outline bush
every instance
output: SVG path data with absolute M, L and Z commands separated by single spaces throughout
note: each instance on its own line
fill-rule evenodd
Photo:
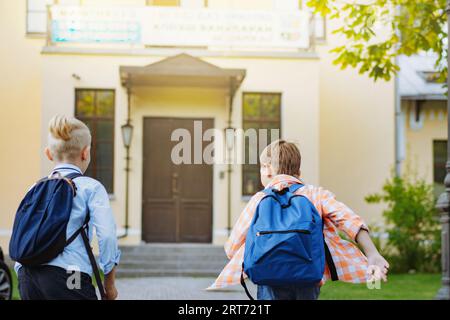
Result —
M 441 240 L 439 219 L 439 213 L 435 207 L 436 199 L 433 193 L 433 187 L 421 179 L 406 174 L 400 177 L 394 176 L 385 182 L 381 193 L 373 194 L 366 197 L 367 203 L 387 203 L 387 209 L 383 211 L 388 237 L 387 242 L 381 249 L 389 263 L 392 272 L 439 272 L 441 267 L 440 258 Z

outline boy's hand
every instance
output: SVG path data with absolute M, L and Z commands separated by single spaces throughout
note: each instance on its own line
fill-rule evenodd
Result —
M 368 279 L 373 279 L 378 280 L 381 278 L 385 283 L 387 280 L 387 275 L 389 268 L 389 264 L 379 253 L 375 253 L 367 256 L 368 260 L 368 267 L 367 271 L 368 275 Z
M 357 235 L 356 240 L 360 245 L 365 253 L 368 260 L 367 279 L 372 280 L 377 280 L 382 279 L 385 283 L 387 280 L 387 275 L 389 267 L 388 263 L 379 253 L 372 241 L 367 230 L 361 229 Z
M 109 300 L 115 300 L 117 298 L 118 294 L 118 292 L 114 284 L 107 284 L 109 285 L 105 285 L 105 289 L 106 299 Z
M 105 279 L 104 283 L 106 298 L 108 300 L 114 300 L 118 297 L 118 292 L 115 286 L 115 272 L 116 268 L 114 267 L 106 276 L 105 274 Z

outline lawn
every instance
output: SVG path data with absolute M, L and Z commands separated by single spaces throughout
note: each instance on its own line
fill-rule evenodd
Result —
M 368 289 L 365 284 L 360 285 L 328 281 L 322 288 L 320 296 L 320 300 L 351 300 L 355 299 L 368 300 L 426 300 L 434 298 L 441 285 L 441 274 L 391 274 L 387 283 L 382 283 L 380 289 Z
M 386 283 L 382 283 L 380 289 L 368 289 L 365 284 L 358 285 L 339 282 L 333 282 L 329 281 L 321 288 L 320 300 L 374 300 L 428 300 L 434 298 L 441 284 L 441 274 L 394 274 L 389 276 L 389 281 Z M 17 288 L 17 279 L 13 271 L 14 292 L 13 293 L 13 299 L 20 299 Z
M 18 282 L 16 272 L 12 269 L 11 268 L 11 272 L 13 283 L 13 297 L 12 295 L 13 300 L 20 300 L 20 297 L 17 286 Z

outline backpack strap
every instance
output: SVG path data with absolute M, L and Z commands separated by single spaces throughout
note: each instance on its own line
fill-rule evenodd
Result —
M 290 193 L 294 193 L 304 186 L 303 184 L 294 184 L 289 187 L 289 191 Z
M 274 188 L 265 188 L 265 189 L 261 191 L 265 194 L 261 201 L 266 198 L 270 197 L 274 198 L 277 202 L 279 202 L 281 206 L 283 209 L 289 207 L 291 203 L 291 199 L 295 197 L 299 197 L 303 195 L 296 195 L 295 192 L 305 185 L 301 184 L 292 184 L 291 186 L 278 190 Z M 282 198 L 279 196 L 284 196 L 284 195 L 289 192 L 291 194 L 289 198 Z M 313 220 L 314 222 L 314 217 Z
M 74 197 L 76 197 L 77 189 L 75 182 L 73 181 L 75 178 L 82 177 L 83 175 L 77 172 L 73 173 L 71 173 L 63 177 L 70 180 L 69 181 L 73 188 L 74 192 Z
M 255 300 L 252 296 L 245 282 L 244 275 L 244 264 L 243 262 L 242 267 L 240 281 L 241 284 L 244 289 L 245 292 L 248 298 L 253 301 Z
M 82 227 L 79 228 L 72 236 L 68 238 L 66 242 L 66 246 L 67 246 L 74 241 L 81 232 L 83 228 L 83 226 L 88 224 L 90 219 L 90 218 L 89 214 L 87 214 L 84 222 L 83 223 Z M 73 173 L 71 173 L 65 176 L 65 178 L 69 179 L 71 182 L 75 192 L 74 194 L 74 198 L 76 196 L 76 192 L 77 188 L 75 184 L 72 180 L 76 179 L 75 178 L 83 176 L 83 175 L 77 172 Z M 57 172 L 56 170 L 54 173 Z
M 66 241 L 66 246 L 72 242 L 81 234 L 85 248 L 87 252 L 93 271 L 94 275 L 102 300 L 106 300 L 105 292 L 101 278 L 98 266 L 91 248 L 88 236 L 89 223 L 90 219 L 90 214 L 88 210 L 85 219 L 82 226 Z
M 299 189 L 305 185 L 298 183 L 291 185 L 290 186 L 278 191 L 279 190 L 274 189 L 269 187 L 262 190 L 263 193 L 265 193 L 265 195 L 272 195 L 272 194 L 274 191 L 279 194 L 284 194 L 287 192 L 294 193 Z
M 76 172 L 68 174 L 65 177 L 68 179 L 72 180 L 76 178 L 84 176 L 80 173 Z
M 329 269 L 332 281 L 336 281 L 339 280 L 337 273 L 336 267 L 332 258 L 332 256 L 328 246 L 325 240 L 325 235 L 324 238 L 324 249 L 326 261 L 327 264 Z M 304 185 L 302 184 L 294 184 L 289 187 L 289 192 L 294 193 Z M 322 232 L 324 229 L 324 221 L 322 218 Z
M 332 282 L 333 281 L 338 281 L 339 279 L 337 273 L 336 267 L 333 260 L 331 253 L 325 239 L 325 236 L 323 232 L 324 228 L 324 219 L 322 219 L 322 232 L 324 239 L 323 238 L 324 243 L 324 247 L 326 263 L 330 272 Z
M 102 300 L 106 300 L 106 296 L 105 292 L 101 278 L 98 266 L 91 248 L 88 236 L 89 225 L 90 217 L 90 213 L 88 208 L 87 210 L 86 217 L 81 227 L 75 231 L 72 235 L 66 242 L 66 247 L 71 243 L 81 234 L 85 248 L 87 252 L 93 271 L 94 275 L 100 294 Z M 74 198 L 76 195 L 76 191 L 77 189 L 75 184 L 72 180 L 83 175 L 77 172 L 71 173 L 64 177 L 70 180 L 75 191 Z
M 106 295 L 103 284 L 101 278 L 98 266 L 96 260 L 89 242 L 88 233 L 89 224 L 87 223 L 82 226 L 82 228 L 81 235 L 91 264 L 96 282 L 99 290 L 100 294 L 102 300 L 106 300 Z M 91 216 L 90 215 L 88 210 L 87 217 Z M 86 220 L 89 221 L 89 218 Z

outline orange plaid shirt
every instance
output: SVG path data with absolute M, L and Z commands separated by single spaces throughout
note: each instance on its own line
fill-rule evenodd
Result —
M 287 186 L 299 183 L 304 184 L 296 193 L 309 199 L 322 217 L 324 224 L 324 237 L 333 258 L 339 280 L 356 283 L 366 282 L 366 275 L 368 264 L 367 259 L 355 244 L 340 238 L 338 230 L 345 232 L 350 239 L 354 240 L 361 229 L 369 230 L 360 217 L 344 204 L 336 200 L 334 194 L 320 187 L 305 184 L 294 177 L 286 175 L 278 175 L 271 180 L 268 186 L 280 190 Z M 219 289 L 231 285 L 239 284 L 242 268 L 246 236 L 257 206 L 260 200 L 264 197 L 264 193 L 258 192 L 251 199 L 244 209 L 233 229 L 230 236 L 225 245 L 225 252 L 230 260 L 212 285 L 208 289 Z M 325 269 L 321 284 L 331 277 L 327 265 Z

